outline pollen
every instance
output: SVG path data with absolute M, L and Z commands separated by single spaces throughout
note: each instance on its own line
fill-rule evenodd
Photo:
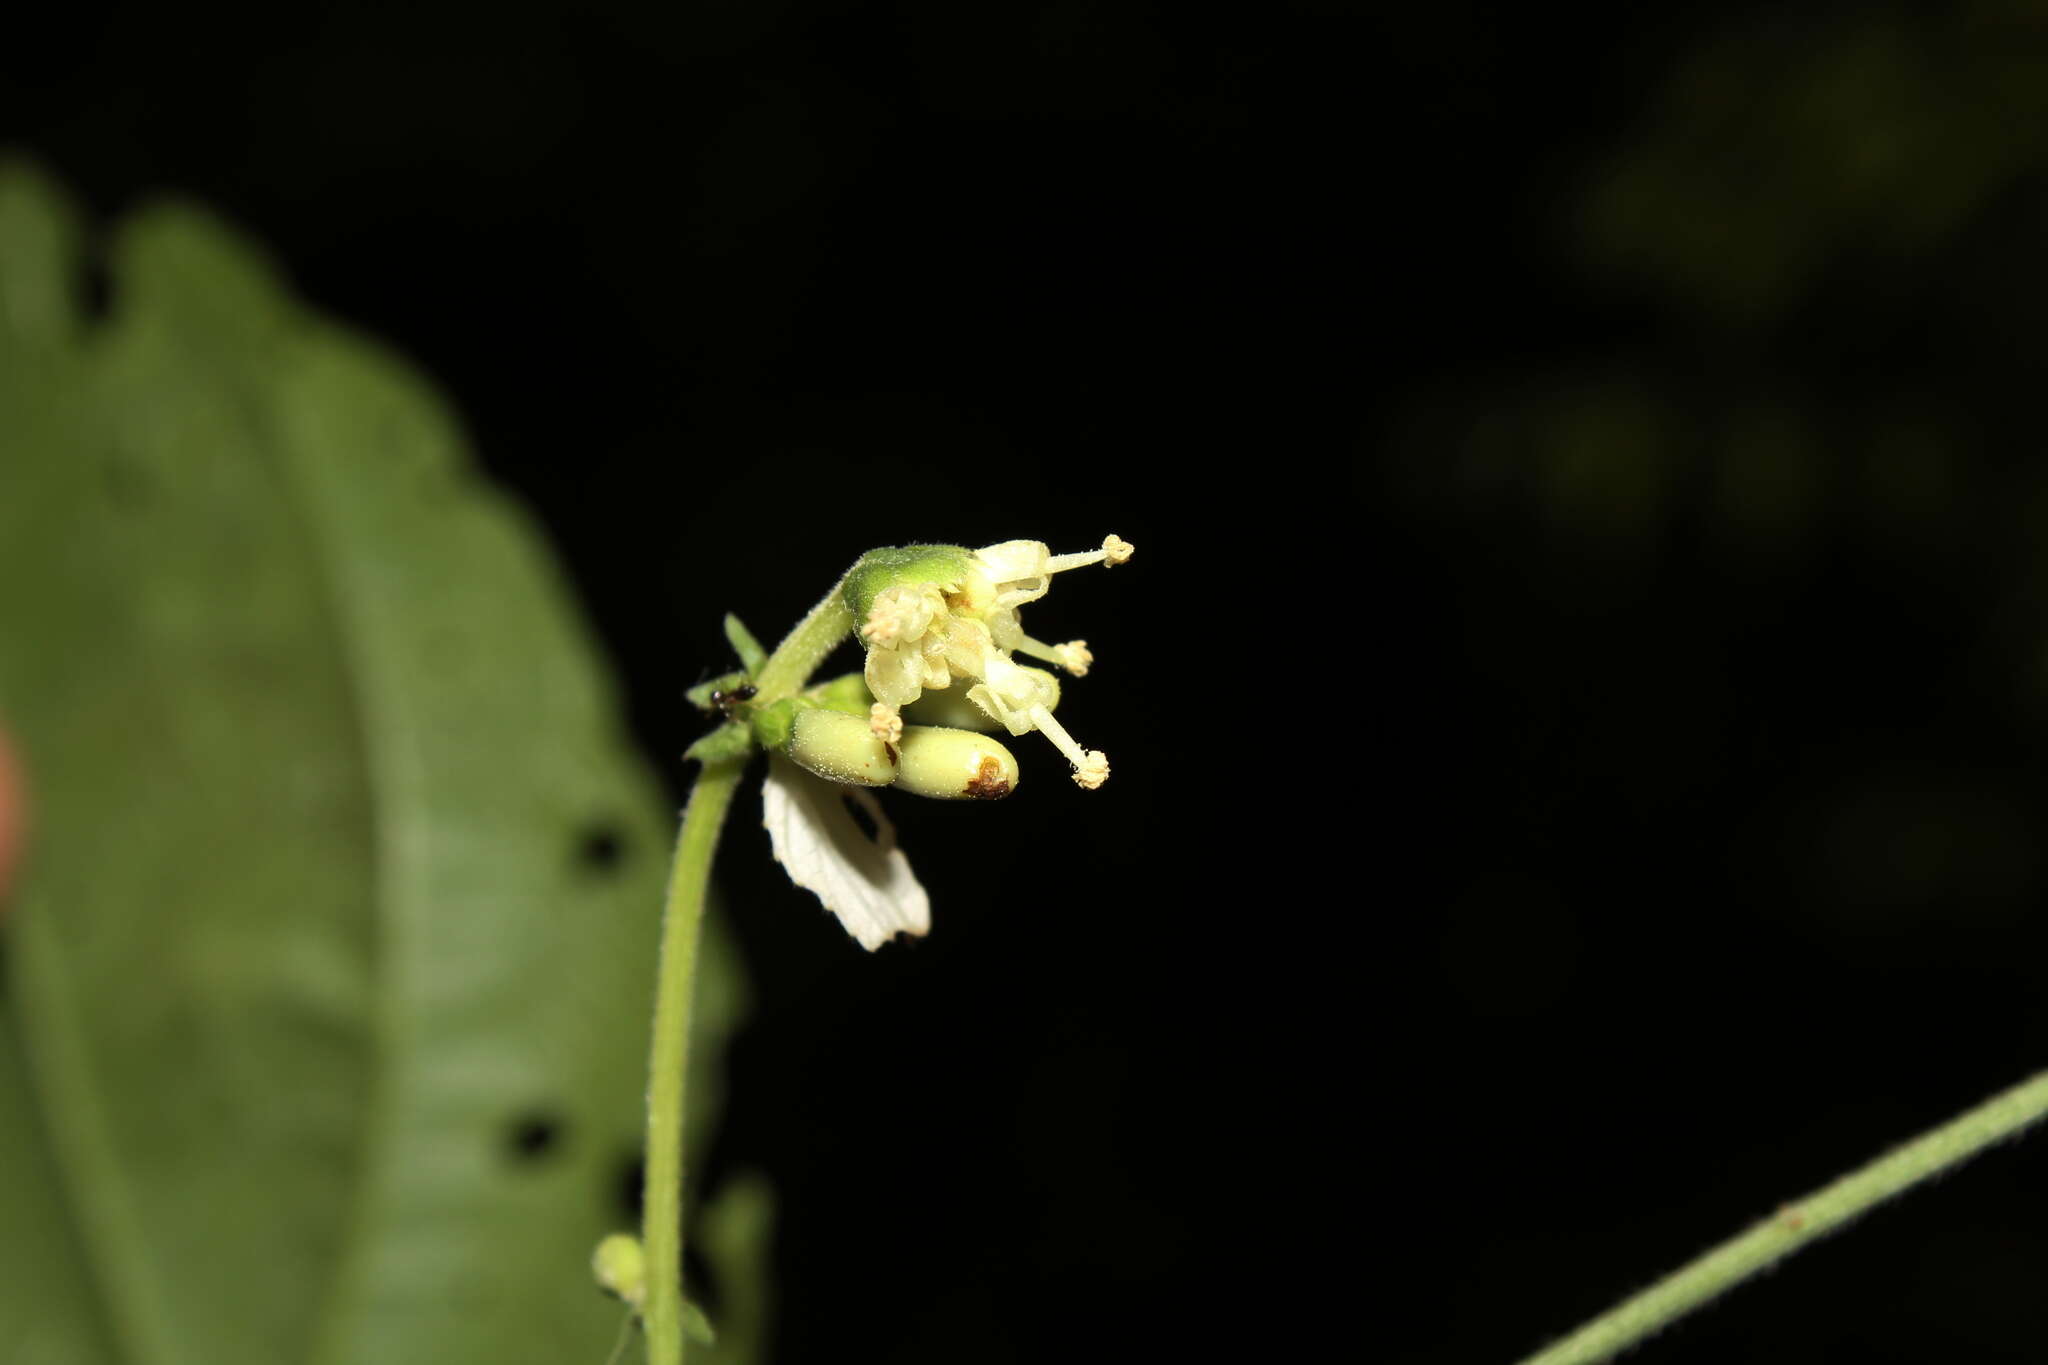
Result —
M 893 643 L 901 632 L 900 617 L 886 610 L 882 603 L 877 601 L 862 629 L 863 637 L 872 643 L 882 645 Z
M 926 585 L 895 585 L 877 594 L 861 629 L 862 637 L 871 644 L 881 646 L 906 646 L 924 635 L 936 615 L 943 611 L 943 599 L 936 590 Z

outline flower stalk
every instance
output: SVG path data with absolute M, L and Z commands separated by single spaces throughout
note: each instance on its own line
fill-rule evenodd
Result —
M 650 1365 L 681 1365 L 684 1351 L 682 1265 L 683 1136 L 689 1028 L 696 962 L 709 875 L 718 837 L 745 764 L 745 757 L 708 762 L 700 771 L 684 813 L 664 908 L 650 1064 L 642 1236 L 646 1273 L 643 1315 Z

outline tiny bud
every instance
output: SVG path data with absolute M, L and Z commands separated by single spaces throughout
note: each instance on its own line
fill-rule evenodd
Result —
M 907 727 L 899 753 L 897 786 L 916 795 L 939 799 L 996 799 L 1010 794 L 1019 780 L 1018 764 L 1006 747 L 993 738 L 967 730 L 920 726 Z
M 628 1233 L 614 1233 L 602 1239 L 592 1255 L 592 1273 L 600 1287 L 637 1310 L 644 1305 L 646 1282 L 645 1254 L 639 1239 Z
M 866 786 L 886 786 L 897 780 L 897 764 L 888 744 L 871 732 L 869 718 L 821 708 L 806 708 L 796 714 L 787 751 L 798 764 L 813 773 L 834 782 Z

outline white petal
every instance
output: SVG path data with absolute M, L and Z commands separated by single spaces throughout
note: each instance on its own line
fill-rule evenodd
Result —
M 923 936 L 930 928 L 929 898 L 896 845 L 895 830 L 867 791 L 828 782 L 803 771 L 779 755 L 772 757 L 763 792 L 763 822 L 770 835 L 773 853 L 797 885 L 813 892 L 863 946 L 872 951 L 899 933 Z M 845 804 L 857 801 L 873 822 L 879 836 L 871 841 Z
M 975 557 L 988 571 L 991 578 L 998 584 L 1043 575 L 1050 553 L 1048 544 L 1036 541 L 1014 540 L 985 547 L 975 552 Z

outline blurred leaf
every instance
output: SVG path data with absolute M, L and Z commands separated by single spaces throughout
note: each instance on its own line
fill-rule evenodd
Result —
M 587 1268 L 598 1236 L 624 1223 L 640 1128 L 653 948 L 672 814 L 619 732 L 617 706 L 556 572 L 517 509 L 473 476 L 451 415 L 401 361 L 299 307 L 252 248 L 198 210 L 160 207 L 123 225 L 110 252 L 110 318 L 83 316 L 78 226 L 58 194 L 30 170 L 0 165 L 0 710 L 18 738 L 35 803 L 36 832 L 9 927 L 6 1011 L 0 1018 L 0 1358 L 12 1362 L 551 1362 L 603 1360 L 618 1320 Z M 718 1092 L 715 1062 L 743 1001 L 731 951 L 712 933 L 694 1038 L 692 1149 L 701 1153 Z M 758 1254 L 712 1267 L 729 1294 Z
M 2035 172 L 2048 145 L 2048 83 L 2041 82 L 2032 21 L 2006 28 L 1988 14 L 1934 10 L 1909 16 L 1858 7 L 1828 17 L 1731 19 L 1723 30 L 1685 49 L 1647 112 L 1585 192 L 1576 229 L 1591 258 L 1622 276 L 1647 280 L 1708 316 L 1737 324 L 1775 322 L 1835 269 L 1888 285 L 1902 268 L 1925 272 L 1925 256 Z
M 710 1262 L 721 1269 L 716 1351 L 697 1353 L 716 1362 L 755 1360 L 764 1357 L 769 1311 L 769 1251 L 774 1212 L 774 1194 L 766 1178 L 756 1173 L 745 1173 L 723 1183 L 704 1205 L 697 1233 L 697 1245 Z

